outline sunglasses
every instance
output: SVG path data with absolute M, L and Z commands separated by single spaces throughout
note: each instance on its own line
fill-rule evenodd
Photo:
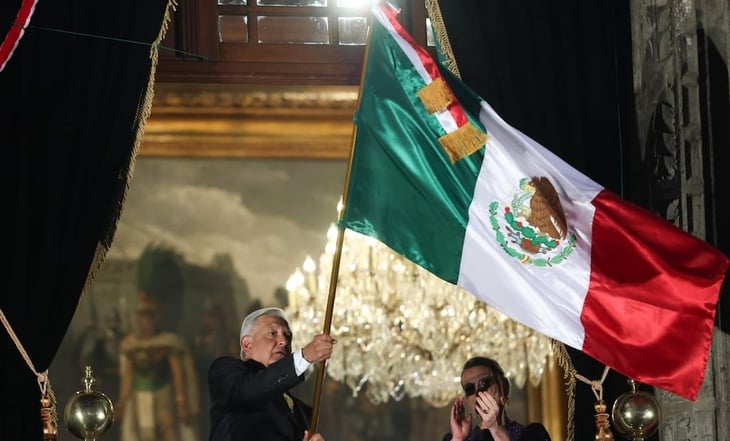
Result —
M 462 385 L 465 396 L 468 397 L 477 393 L 478 392 L 487 391 L 490 387 L 496 383 L 494 377 L 488 376 L 480 379 L 475 383 L 467 383 Z

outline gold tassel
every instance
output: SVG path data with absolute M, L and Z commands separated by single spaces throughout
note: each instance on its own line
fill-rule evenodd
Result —
M 0 320 L 28 366 L 37 378 L 40 391 L 40 418 L 42 427 L 43 441 L 57 441 L 57 425 L 56 402 L 55 395 L 51 386 L 47 370 L 41 373 L 37 372 L 29 356 L 13 329 L 1 308 L 0 309 Z
M 429 113 L 434 113 L 440 111 L 445 110 L 454 99 L 448 87 L 443 79 L 439 77 L 437 78 L 429 84 L 420 89 L 417 93 L 422 102 Z
M 470 155 L 485 145 L 488 139 L 488 135 L 469 122 L 455 131 L 440 137 L 439 141 L 444 148 L 450 159 L 452 164 L 461 159 Z
M 55 395 L 51 386 L 47 372 L 44 376 L 44 384 L 40 384 L 42 389 L 40 401 L 41 406 L 40 413 L 42 428 L 43 441 L 57 441 L 58 429 L 56 406 L 56 402 Z
M 608 419 L 607 407 L 604 400 L 599 400 L 595 403 L 594 408 L 596 412 L 596 430 L 595 441 L 612 441 L 614 440 L 613 436 Z

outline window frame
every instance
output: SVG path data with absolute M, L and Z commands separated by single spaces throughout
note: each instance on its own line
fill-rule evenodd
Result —
M 360 81 L 365 45 L 338 45 L 338 17 L 346 16 L 369 15 L 368 11 L 336 7 L 336 0 L 329 0 L 329 6 L 260 6 L 250 1 L 248 5 L 218 5 L 216 0 L 190 0 L 180 3 L 170 23 L 160 55 L 156 78 L 161 82 L 192 83 L 279 84 L 320 85 L 357 85 Z M 319 16 L 328 17 L 329 44 L 282 44 L 258 43 L 257 16 Z M 218 15 L 248 15 L 248 43 L 218 42 Z M 425 44 L 426 38 L 426 11 L 424 2 L 409 0 L 402 8 L 400 19 L 418 41 Z

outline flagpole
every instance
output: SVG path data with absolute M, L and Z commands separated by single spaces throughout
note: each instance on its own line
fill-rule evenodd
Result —
M 351 138 L 351 147 L 348 159 L 347 167 L 342 195 L 342 203 L 341 208 L 338 213 L 338 220 L 337 227 L 338 231 L 329 284 L 329 290 L 324 319 L 323 329 L 323 333 L 328 334 L 330 333 L 335 298 L 345 230 L 340 224 L 340 220 L 345 212 L 347 205 L 348 191 L 351 172 L 352 161 L 357 133 L 357 124 L 354 122 Z M 312 405 L 312 414 L 309 432 L 311 434 L 317 431 L 318 418 L 326 364 L 326 360 L 319 361 Z M 362 87 L 365 77 L 370 46 L 372 30 L 372 12 L 370 12 L 368 33 L 361 72 L 360 82 L 356 107 L 356 111 L 359 110 L 362 94 Z

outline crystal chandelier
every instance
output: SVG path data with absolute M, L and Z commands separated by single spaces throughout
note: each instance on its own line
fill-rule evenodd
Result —
M 373 404 L 402 399 L 406 395 L 418 397 L 435 406 L 447 406 L 460 392 L 460 374 L 463 363 L 472 356 L 482 355 L 497 359 L 514 385 L 522 388 L 528 379 L 535 387 L 539 384 L 547 360 L 552 362 L 550 342 L 548 338 L 512 320 L 485 304 L 469 293 L 442 280 L 397 254 L 377 240 L 346 229 L 344 238 L 330 333 L 339 341 L 331 358 L 327 363 L 327 374 L 335 380 L 347 384 L 356 397 L 362 390 Z M 309 256 L 287 281 L 288 301 L 287 313 L 295 339 L 305 339 L 322 332 L 338 228 L 332 224 L 327 234 L 328 242 L 318 264 Z

